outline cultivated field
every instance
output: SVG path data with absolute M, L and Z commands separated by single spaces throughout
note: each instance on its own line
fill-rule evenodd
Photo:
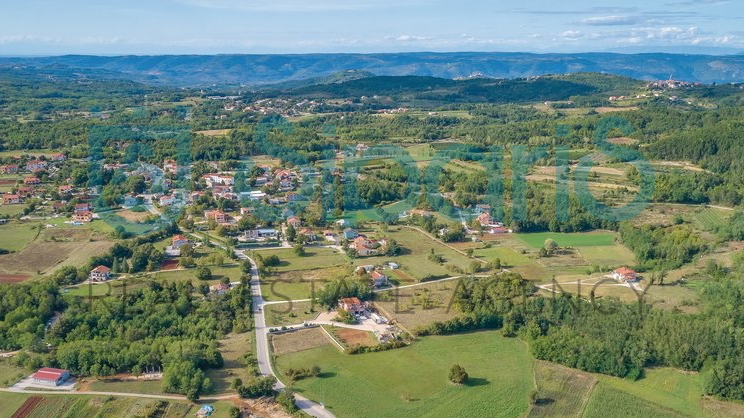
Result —
M 260 250 L 259 252 L 264 258 L 274 254 L 279 257 L 281 261 L 280 265 L 274 268 L 276 272 L 284 272 L 300 270 L 307 270 L 337 266 L 350 263 L 348 257 L 336 250 L 329 248 L 315 248 L 311 246 L 305 248 L 305 256 L 299 256 L 295 254 L 293 249 L 282 249 Z
M 497 332 L 481 332 L 462 335 L 427 337 L 407 348 L 359 355 L 346 355 L 329 345 L 279 356 L 275 362 L 280 371 L 290 368 L 301 368 L 319 365 L 324 377 L 304 379 L 295 384 L 297 391 L 325 404 L 337 417 L 367 417 L 371 416 L 420 417 L 466 416 L 471 417 L 515 417 L 523 415 L 529 407 L 528 396 L 533 386 L 532 361 L 524 344 L 517 339 L 505 339 Z M 451 366 L 456 363 L 462 365 L 470 375 L 469 384 L 461 386 L 451 384 L 447 377 Z

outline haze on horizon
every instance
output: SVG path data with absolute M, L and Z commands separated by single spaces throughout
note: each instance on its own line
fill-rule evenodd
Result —
M 123 54 L 179 54 L 458 51 L 580 52 L 584 51 L 730 53 L 744 52 L 744 31 L 740 29 L 744 10 L 735 0 L 606 1 L 600 8 L 594 1 L 578 0 L 566 5 L 533 0 L 506 3 L 481 0 L 446 1 L 442 0 L 318 0 L 312 1 L 290 0 L 167 0 L 112 2 L 28 0 L 23 2 L 0 0 L 6 4 L 0 17 L 0 55 Z

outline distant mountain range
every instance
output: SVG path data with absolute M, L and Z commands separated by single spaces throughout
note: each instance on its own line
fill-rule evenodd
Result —
M 275 83 L 291 83 L 299 80 L 314 79 L 332 82 L 334 77 L 346 70 L 358 70 L 350 73 L 352 79 L 370 74 L 394 76 L 410 75 L 439 77 L 452 79 L 476 75 L 501 78 L 518 78 L 538 75 L 589 72 L 616 74 L 644 80 L 675 78 L 679 80 L 712 83 L 744 81 L 744 55 L 715 56 L 654 53 L 637 54 L 591 53 L 549 54 L 468 52 L 444 53 L 414 53 L 261 55 L 172 55 L 150 56 L 95 56 L 73 55 L 50 57 L 0 57 L 0 66 L 95 70 L 96 74 L 153 84 L 189 87 L 240 85 L 254 86 Z

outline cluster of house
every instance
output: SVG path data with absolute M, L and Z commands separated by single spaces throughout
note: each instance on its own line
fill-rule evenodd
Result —
M 28 173 L 22 180 L 23 185 L 17 188 L 16 193 L 7 193 L 2 195 L 2 204 L 9 205 L 22 204 L 26 198 L 36 197 L 41 192 L 47 191 L 39 188 L 42 184 L 39 173 L 47 171 L 57 171 L 56 163 L 66 161 L 66 156 L 63 154 L 55 154 L 46 160 L 36 159 L 28 161 L 24 164 L 8 164 L 0 165 L 0 174 L 17 174 Z M 72 186 L 63 186 L 70 189 L 65 192 L 60 191 L 60 194 L 69 194 L 73 191 Z M 20 159 L 20 157 L 15 158 Z

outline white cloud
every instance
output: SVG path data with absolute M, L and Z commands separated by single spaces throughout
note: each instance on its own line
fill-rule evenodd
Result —
M 586 25 L 597 26 L 604 26 L 627 25 L 632 25 L 636 24 L 640 20 L 636 17 L 630 16 L 621 16 L 616 15 L 612 16 L 606 16 L 585 18 L 580 22 Z
M 340 11 L 359 10 L 375 8 L 379 7 L 399 5 L 401 3 L 390 0 L 371 1 L 367 0 L 258 0 L 172 0 L 176 2 L 192 6 L 205 8 L 263 12 L 301 12 L 324 11 Z

